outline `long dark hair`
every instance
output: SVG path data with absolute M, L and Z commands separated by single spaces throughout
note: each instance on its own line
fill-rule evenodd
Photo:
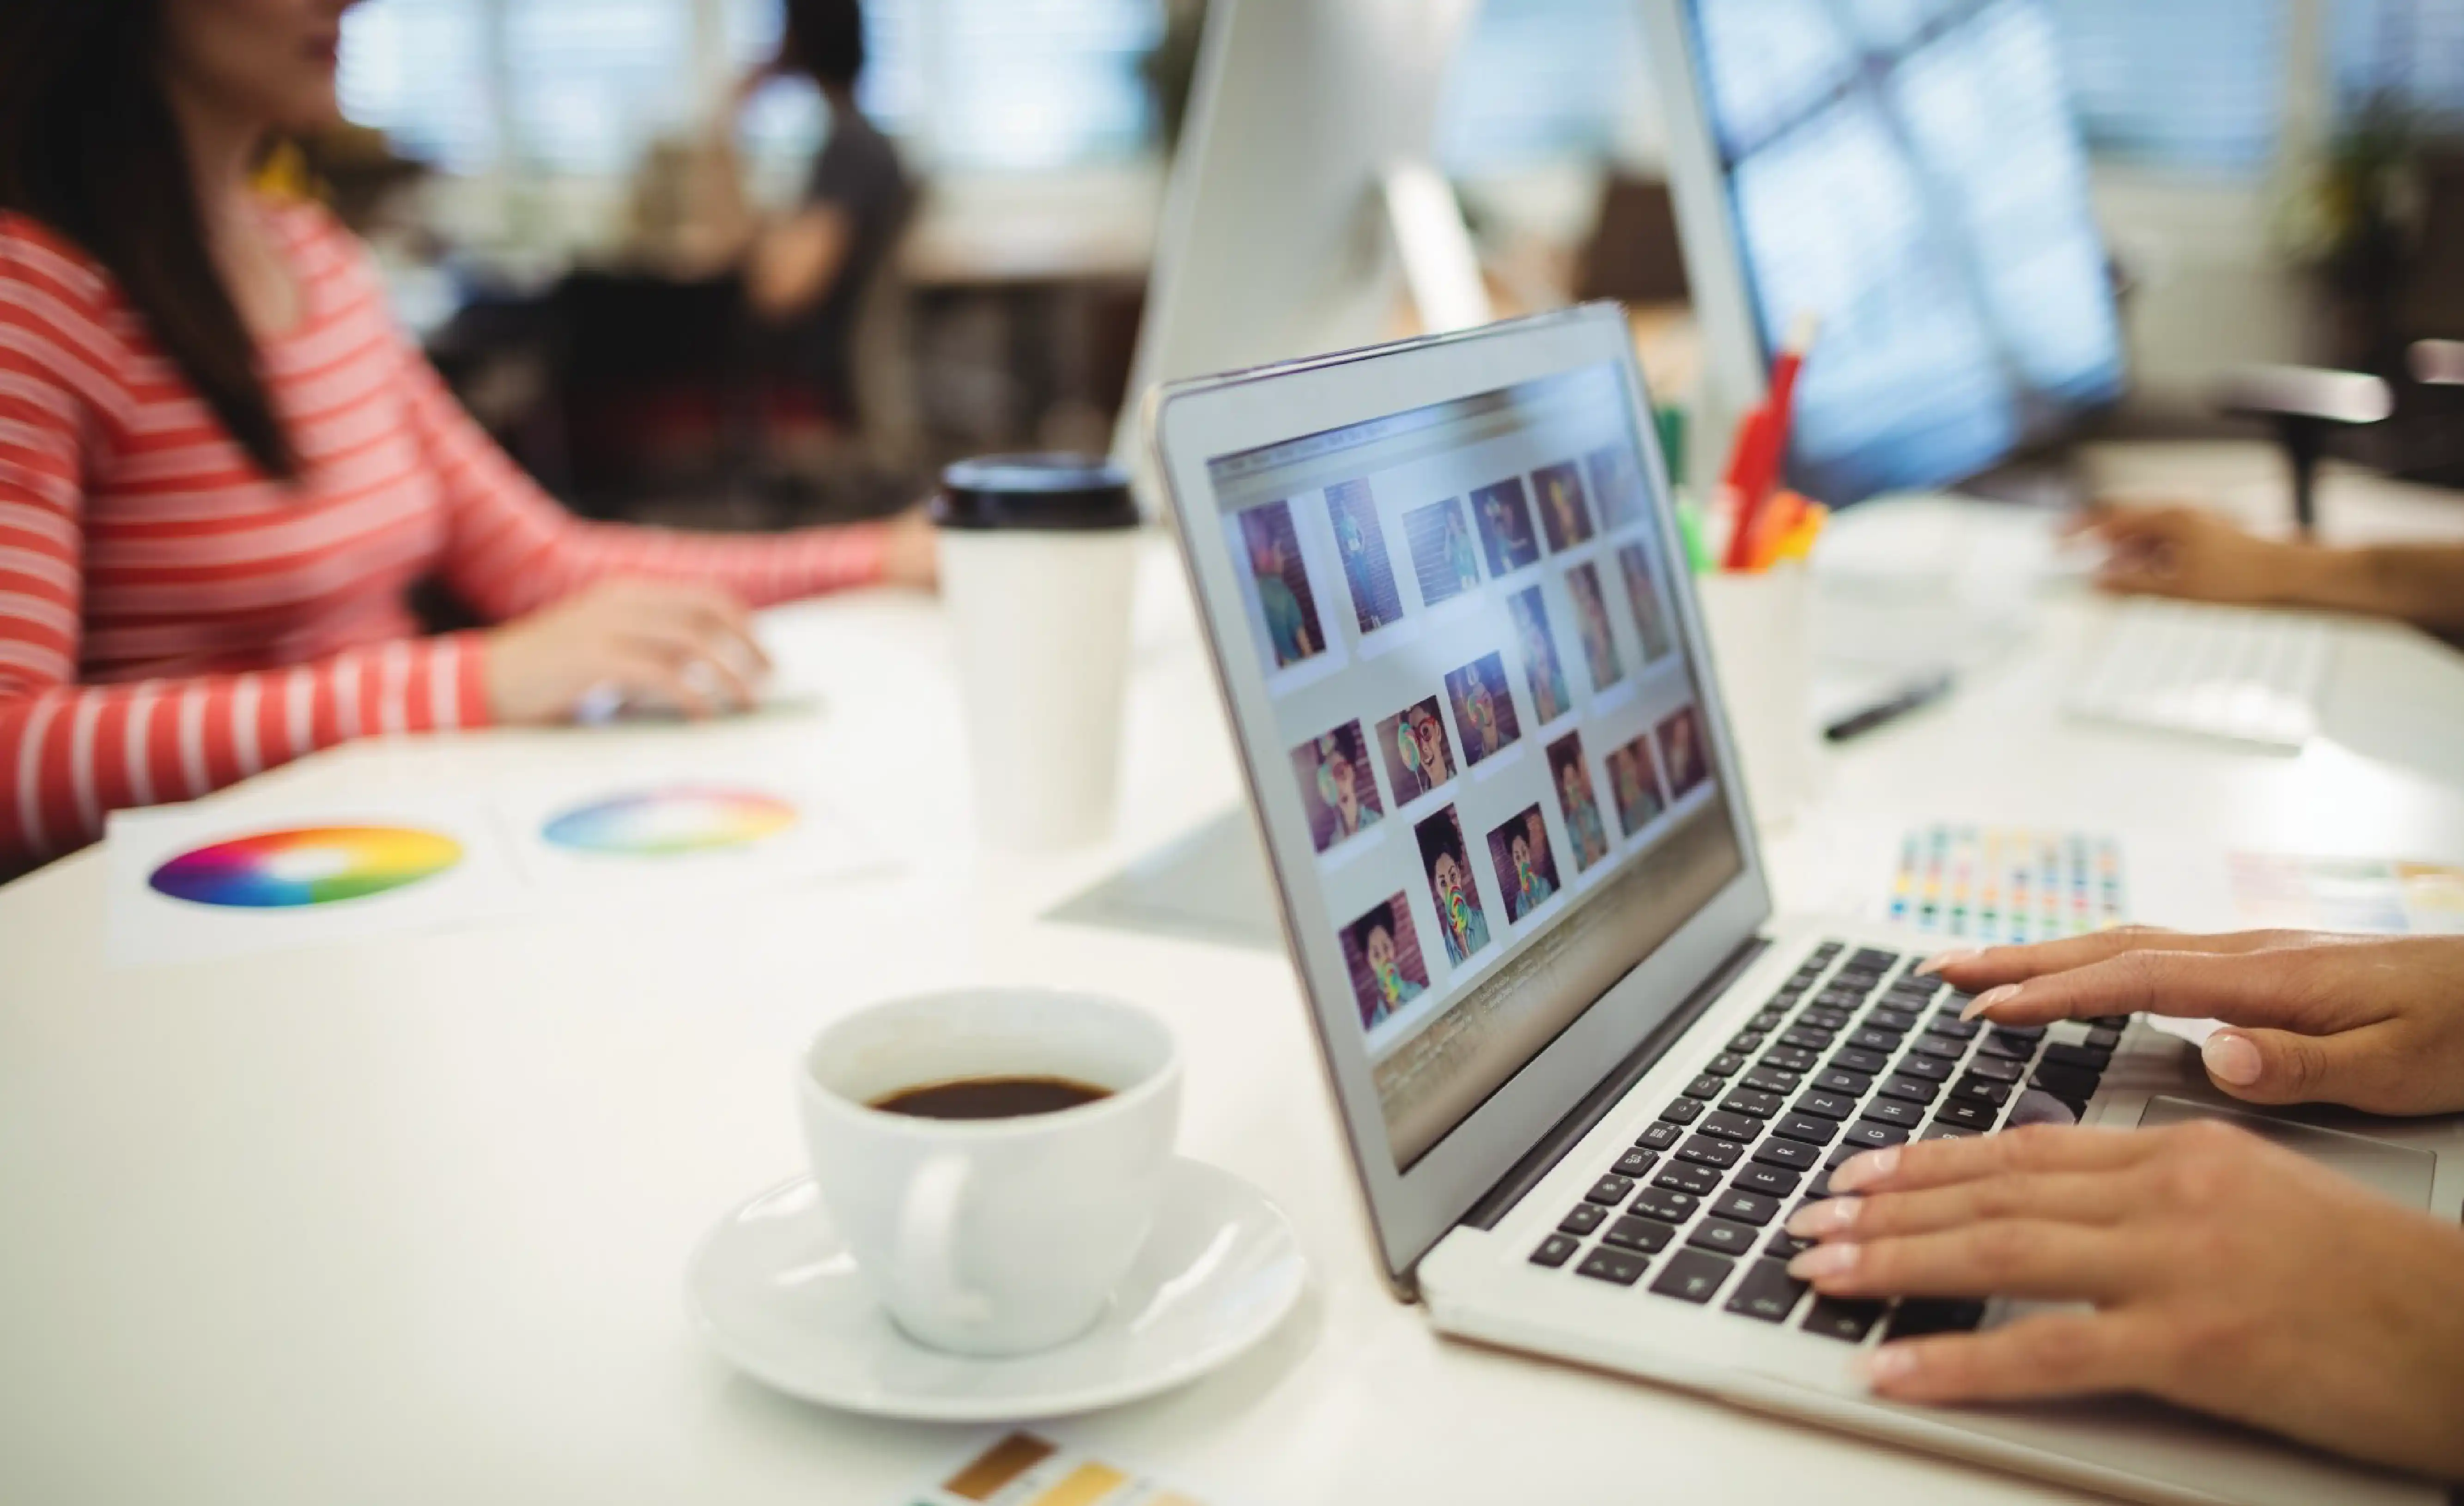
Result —
M 254 344 L 209 255 L 189 159 L 158 72 L 161 41 L 160 0 L 0 0 L 0 209 L 18 211 L 71 238 L 114 275 L 164 351 L 251 459 L 271 477 L 296 478 L 298 463 L 258 370 Z

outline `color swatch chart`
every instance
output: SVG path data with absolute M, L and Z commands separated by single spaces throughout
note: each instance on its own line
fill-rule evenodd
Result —
M 2020 944 L 2077 935 L 2125 923 L 2128 918 L 2121 843 L 2109 836 L 1969 824 L 1935 823 L 1910 829 L 1903 835 L 1888 888 L 1887 919 L 1922 932 L 1989 945 Z
M 957 1469 L 935 1488 L 914 1498 L 911 1506 L 1207 1506 L 1197 1498 L 1159 1484 L 1126 1466 L 1110 1463 L 1031 1433 L 1014 1432 L 1004 1436 Z
M 2451 864 L 2381 860 L 2234 853 L 2228 859 L 2235 917 L 2242 926 L 2418 935 L 2464 933 L 2464 869 Z

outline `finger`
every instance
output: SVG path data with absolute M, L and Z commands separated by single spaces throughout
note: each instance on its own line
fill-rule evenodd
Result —
M 2226 938 L 2191 936 L 2159 928 L 2132 926 L 2115 928 L 2057 941 L 1982 949 L 1957 949 L 1934 953 L 1917 964 L 1918 975 L 1939 974 L 1953 985 L 1971 991 L 2092 963 L 2125 950 L 2151 946 L 2210 949 Z
M 1941 1187 L 1824 1199 L 1805 1206 L 1787 1221 L 1790 1234 L 1824 1240 L 1848 1239 L 1860 1241 L 1935 1232 L 1998 1218 L 2023 1217 L 2107 1227 L 2123 1216 L 2132 1200 L 2111 1172 L 2012 1172 Z
M 697 637 L 718 645 L 749 673 L 765 672 L 771 666 L 758 640 L 752 611 L 739 598 L 720 588 L 694 583 L 661 584 L 642 604 L 648 612 L 661 620 L 687 628 Z
M 666 699 L 687 717 L 699 721 L 715 713 L 708 696 L 683 672 L 685 661 L 639 647 L 620 650 L 615 661 L 616 677 L 631 697 L 638 699 Z
M 2132 949 L 2096 963 L 1997 987 L 1976 996 L 1963 1013 L 1968 1017 L 1988 1017 L 2002 1024 L 2035 1024 L 2057 1020 L 2142 1013 L 2191 1018 L 2212 1017 L 2239 1025 L 2295 1029 L 2313 1036 L 2329 1034 L 2385 1018 L 2386 1006 L 2369 1003 L 2365 992 L 2319 986 L 2322 959 L 2263 950 L 2225 953 L 2180 949 Z
M 1791 1260 L 1788 1273 L 1831 1297 L 1880 1297 L 2017 1298 L 2033 1299 L 2115 1301 L 2151 1278 L 2130 1241 L 2112 1230 L 2031 1218 L 1991 1220 L 1937 1232 L 1866 1241 L 1826 1242 L 1806 1250 Z
M 2054 1397 L 2146 1388 L 2154 1373 L 2155 1345 L 2138 1315 L 2072 1312 L 2037 1314 L 1981 1333 L 1929 1337 L 1884 1344 L 1863 1359 L 1861 1369 L 1875 1393 L 1894 1400 L 1932 1403 Z
M 2377 1103 L 2390 1086 L 2391 1070 L 2404 1060 L 2400 1032 L 2384 1021 L 2320 1037 L 2275 1029 L 2231 1029 L 2216 1031 L 2202 1046 L 2202 1059 L 2216 1086 L 2230 1095 L 2253 1103 L 2280 1104 L 2327 1102 L 2365 1108 Z
M 1830 1185 L 1835 1192 L 1895 1192 L 1947 1186 L 2013 1173 L 2096 1172 L 2136 1165 L 2152 1153 L 2151 1138 L 2121 1130 L 2089 1129 L 2074 1125 L 2033 1124 L 1993 1134 L 1915 1142 L 1849 1158 L 1834 1170 Z

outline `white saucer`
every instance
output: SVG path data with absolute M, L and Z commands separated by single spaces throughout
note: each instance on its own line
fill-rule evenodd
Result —
M 1307 1262 L 1284 1212 L 1250 1185 L 1216 1168 L 1179 1158 L 1173 1165 L 1150 1239 L 1092 1331 L 1056 1349 L 1007 1360 L 970 1359 L 925 1348 L 900 1331 L 864 1287 L 807 1175 L 765 1192 L 728 1215 L 704 1238 L 688 1264 L 688 1306 L 698 1326 L 726 1359 L 749 1375 L 785 1393 L 836 1408 L 911 1420 L 971 1422 L 1026 1420 L 1114 1406 L 1169 1389 L 1222 1364 L 1264 1338 L 1293 1306 L 1307 1282 Z

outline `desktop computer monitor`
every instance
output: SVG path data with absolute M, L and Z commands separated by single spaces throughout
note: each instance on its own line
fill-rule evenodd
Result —
M 1668 169 L 1705 353 L 1704 455 L 1714 464 L 1739 414 L 1763 398 L 1770 359 L 1800 314 L 1821 319 L 1820 338 L 1797 384 L 1788 474 L 1799 490 L 1837 507 L 1884 491 L 1943 489 L 2060 438 L 2123 390 L 2123 345 L 2104 251 L 2090 205 L 2087 159 L 2064 93 L 2055 34 L 2040 0 L 1642 0 L 1655 82 L 1665 111 Z
M 1474 0 L 1212 0 L 1190 110 L 1172 171 L 1125 411 L 1116 429 L 1115 457 L 1142 470 L 1134 441 L 1141 396 L 1158 383 L 1372 343 L 1397 334 L 1393 318 L 1408 284 L 1429 327 L 1485 322 L 1485 299 L 1461 219 L 1441 183 L 1427 167 L 1442 77 Z

